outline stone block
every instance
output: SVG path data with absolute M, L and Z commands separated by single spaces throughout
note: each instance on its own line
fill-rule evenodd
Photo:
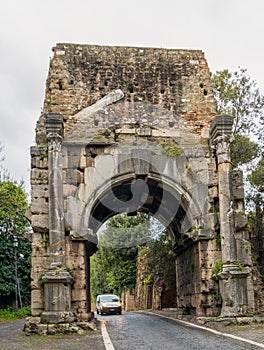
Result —
M 210 197 L 217 198 L 218 196 L 218 187 L 216 186 L 212 186 L 214 187 L 209 187 L 208 190 L 208 194 Z
M 49 205 L 47 201 L 44 197 L 37 197 L 39 198 L 34 198 L 32 201 L 32 206 L 31 208 L 32 214 L 48 214 L 49 210 Z
M 33 198 L 38 198 L 42 197 L 44 198 L 48 198 L 48 185 L 46 184 L 35 184 L 31 186 L 31 197 L 33 202 Z
M 117 166 L 116 162 L 115 164 L 115 159 L 116 158 L 111 155 L 100 155 L 95 158 L 95 164 L 96 172 L 95 176 L 100 178 L 96 179 L 94 178 L 96 181 L 95 187 L 99 186 L 103 183 L 108 179 L 110 179 L 113 175 Z
M 250 266 L 252 265 L 251 252 L 251 246 L 250 242 L 244 239 L 236 239 L 237 258 L 240 264 L 244 266 Z
M 46 184 L 48 183 L 49 173 L 48 175 L 48 170 L 34 169 L 32 169 L 31 172 L 31 183 L 32 185 L 36 184 L 37 185 Z
M 48 324 L 47 327 L 47 334 L 49 335 L 62 334 L 66 334 L 70 333 L 69 328 L 70 328 L 70 324 L 69 323 L 66 323 L 62 324 Z
M 149 173 L 150 165 L 150 151 L 146 149 L 132 149 L 131 152 L 131 160 L 133 164 L 134 171 L 136 175 L 146 175 Z
M 170 136 L 167 134 L 169 133 L 164 130 L 158 129 L 154 128 L 156 129 L 152 129 L 152 136 L 155 137 L 166 137 Z
M 44 151 L 46 152 L 42 154 L 38 156 L 36 156 L 31 158 L 31 168 L 48 169 L 48 151 Z
M 86 301 L 86 292 L 84 288 L 75 288 L 75 286 L 74 286 L 71 293 L 72 295 L 72 301 Z
M 86 156 L 82 155 L 80 159 L 80 169 L 85 169 L 87 165 L 87 160 Z
M 246 227 L 247 223 L 247 218 L 243 212 L 242 213 L 238 212 L 235 212 L 235 225 L 236 229 L 242 229 Z
M 215 231 L 219 226 L 218 216 L 217 213 L 209 213 L 206 218 L 207 218 L 206 223 L 207 221 L 207 226 L 209 230 Z
M 243 200 L 245 196 L 244 192 L 244 188 L 242 187 L 233 187 L 233 195 L 235 200 L 239 200 L 241 199 Z
M 81 232 L 82 228 L 82 223 L 84 212 L 85 204 L 84 202 L 73 197 L 68 197 L 67 206 L 67 211 L 65 214 L 65 220 L 68 230 L 73 230 L 76 232 Z
M 240 231 L 235 233 L 235 237 L 237 240 L 241 239 L 249 241 L 250 240 L 250 236 L 248 231 Z
M 249 317 L 243 316 L 245 317 L 237 317 L 236 319 L 237 323 L 239 326 L 251 324 L 253 321 L 253 317 Z
M 78 300 L 72 301 L 72 310 L 77 314 L 83 314 L 87 313 L 87 310 L 86 299 L 84 300 Z
M 80 271 L 74 270 L 74 274 L 75 272 L 76 277 L 79 276 L 77 277 L 75 282 L 72 288 L 72 290 L 81 291 L 81 290 L 85 290 L 86 284 L 86 280 L 85 275 L 86 274 L 82 273 L 86 271 Z
M 136 130 L 135 128 L 123 127 L 119 129 L 117 129 L 115 130 L 116 134 L 135 134 L 135 130 Z
M 152 135 L 152 131 L 151 128 L 145 127 L 140 127 L 142 128 L 138 128 L 137 127 L 136 132 L 139 136 L 150 136 Z
M 26 335 L 30 335 L 34 334 L 45 335 L 47 334 L 47 325 L 44 325 L 40 323 L 40 317 L 28 317 L 30 318 L 26 318 L 26 320 L 23 331 L 24 331 Z
M 63 193 L 64 197 L 74 196 L 78 189 L 78 187 L 72 184 L 64 184 L 63 187 Z
M 68 184 L 76 186 L 84 182 L 84 177 L 83 172 L 79 171 L 76 166 L 76 168 L 74 169 L 68 169 L 66 172 L 66 181 Z
M 211 171 L 209 170 L 208 186 L 217 186 L 218 184 L 218 177 L 217 172 Z
M 39 289 L 34 289 L 36 290 L 32 290 L 31 295 L 32 300 L 31 303 L 33 309 L 41 309 L 43 311 L 44 306 L 43 299 L 43 292 Z
M 51 261 L 51 257 L 45 257 L 41 256 L 37 257 L 33 256 L 32 258 L 32 262 L 34 269 L 34 271 L 42 271 L 40 272 L 47 270 L 50 266 Z
M 33 215 L 32 216 L 31 224 L 34 230 L 41 232 L 48 232 L 49 226 L 49 219 L 47 214 L 40 214 L 36 215 L 37 214 Z
M 70 311 L 57 312 L 53 311 L 43 311 L 40 317 L 41 321 L 41 323 L 48 324 L 61 324 L 59 323 L 66 324 L 71 323 L 75 321 L 75 317 L 73 313 Z
M 232 173 L 232 183 L 234 188 L 241 187 L 243 187 L 243 172 L 240 170 L 234 170 Z

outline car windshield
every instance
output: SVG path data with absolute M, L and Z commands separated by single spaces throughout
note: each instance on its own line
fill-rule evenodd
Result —
M 107 295 L 105 296 L 101 296 L 100 299 L 102 302 L 118 302 L 119 300 L 119 298 L 117 296 L 113 295 Z

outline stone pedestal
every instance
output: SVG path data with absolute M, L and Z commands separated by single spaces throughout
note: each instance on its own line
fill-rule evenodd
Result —
M 44 285 L 44 308 L 45 308 L 40 317 L 28 317 L 24 326 L 24 331 L 26 335 L 37 334 L 49 335 L 60 334 L 67 334 L 74 333 L 83 334 L 83 330 L 96 330 L 99 324 L 94 317 L 93 313 L 88 313 L 82 314 L 82 317 L 78 318 L 71 310 L 71 285 L 73 281 L 73 277 L 69 273 L 63 265 L 56 263 L 52 263 L 50 269 L 42 278 Z
M 74 315 L 71 311 L 71 285 L 73 281 L 73 277 L 67 272 L 66 268 L 60 265 L 53 263 L 50 270 L 42 278 L 44 285 L 44 311 L 41 315 L 41 322 L 46 324 L 53 323 L 69 323 L 73 322 L 75 318 Z
M 247 279 L 248 273 L 243 271 L 231 270 L 227 271 L 224 271 L 218 275 L 219 278 L 220 292 L 223 302 L 221 312 L 221 317 L 227 317 L 243 315 L 247 314 L 248 310 L 247 285 Z

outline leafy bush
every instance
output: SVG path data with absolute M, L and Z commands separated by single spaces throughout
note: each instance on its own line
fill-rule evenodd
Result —
M 21 308 L 17 311 L 16 311 L 11 308 L 4 309 L 0 309 L 0 319 L 1 321 L 8 320 L 22 319 L 23 318 L 31 315 L 31 309 L 29 306 Z

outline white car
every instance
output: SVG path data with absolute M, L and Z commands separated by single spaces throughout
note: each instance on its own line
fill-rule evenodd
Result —
M 102 295 L 98 295 L 96 301 L 96 308 L 97 314 L 120 314 L 122 313 L 121 302 L 118 296 L 113 294 L 100 294 Z

